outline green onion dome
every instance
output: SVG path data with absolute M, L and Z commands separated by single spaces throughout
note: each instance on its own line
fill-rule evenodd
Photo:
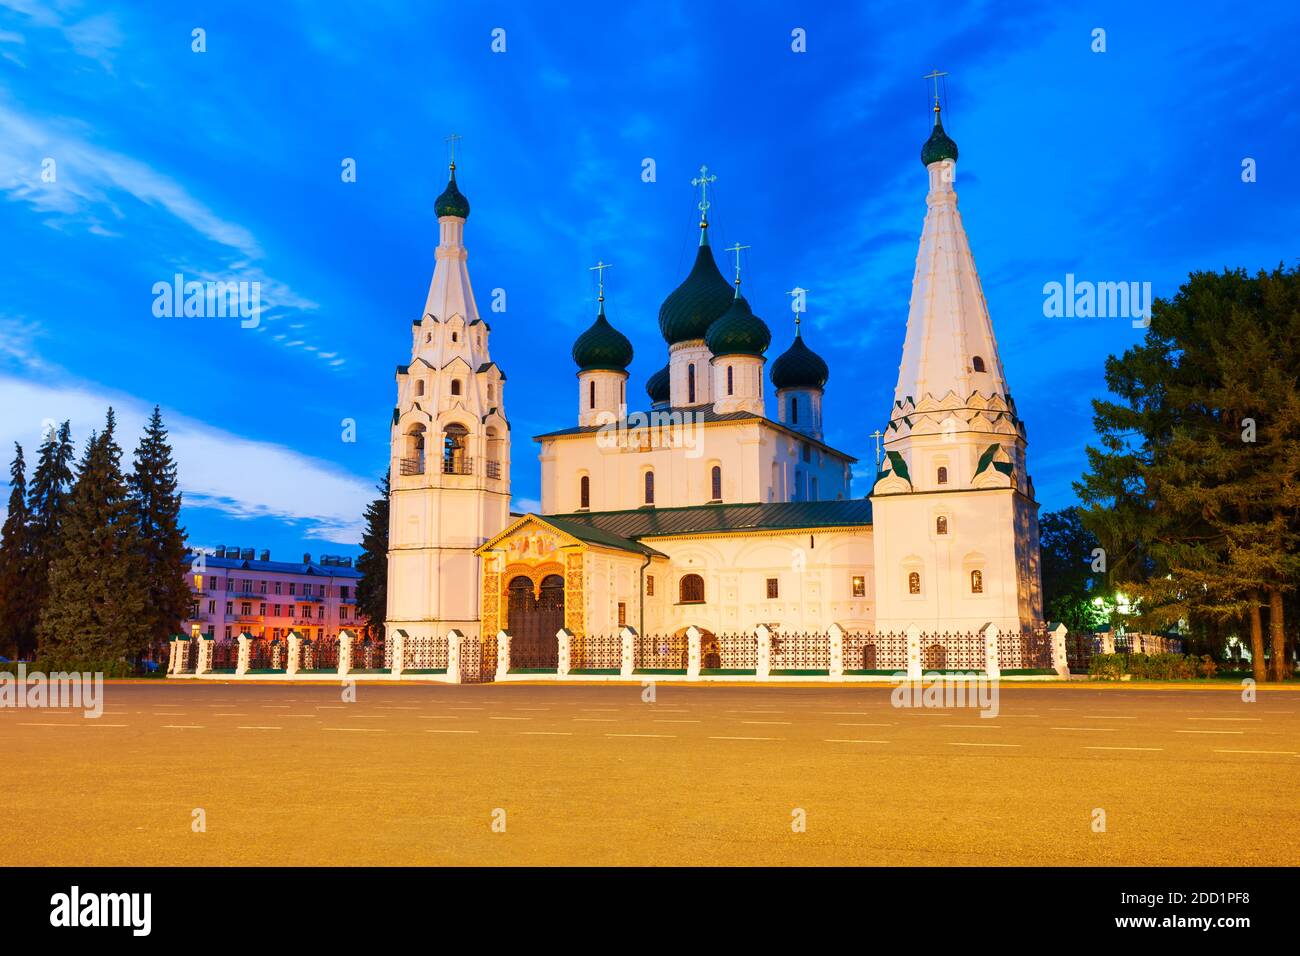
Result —
M 605 315 L 603 302 L 601 302 L 597 318 L 593 325 L 578 337 L 572 348 L 572 356 L 580 371 L 606 370 L 624 372 L 633 359 L 633 349 L 629 340 L 608 322 Z
M 932 164 L 946 159 L 956 161 L 958 157 L 958 149 L 956 143 L 944 132 L 936 106 L 934 126 L 931 135 L 922 148 L 921 157 L 923 164 L 928 167 Z
M 747 301 L 737 290 L 731 306 L 727 311 L 710 325 L 706 335 L 706 343 L 713 356 L 740 355 L 762 356 L 771 341 L 771 333 L 765 323 L 753 313 Z
M 792 388 L 823 388 L 829 376 L 829 370 L 826 362 L 805 344 L 796 325 L 795 337 L 791 347 L 773 362 L 770 372 L 770 379 L 777 390 Z
M 653 405 L 667 404 L 670 400 L 670 367 L 666 366 L 648 378 L 646 385 L 646 391 Z
M 659 325 L 663 336 L 669 345 L 693 339 L 704 339 L 712 323 L 728 310 L 732 303 L 733 293 L 731 286 L 719 271 L 704 231 L 694 265 L 688 277 L 664 301 L 659 312 Z
M 458 189 L 455 178 L 455 167 L 452 163 L 449 182 L 446 188 L 436 201 L 435 210 L 437 217 L 452 216 L 467 219 L 470 209 L 468 200 Z

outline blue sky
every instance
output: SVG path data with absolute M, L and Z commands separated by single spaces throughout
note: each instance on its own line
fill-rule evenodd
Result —
M 793 331 L 785 289 L 808 288 L 807 339 L 831 364 L 825 414 L 828 441 L 864 460 L 854 494 L 867 493 L 872 431 L 884 424 L 897 374 L 927 182 L 917 154 L 930 125 L 924 72 L 948 70 L 946 128 L 961 147 L 957 190 L 1013 393 L 1029 430 L 1029 464 L 1045 511 L 1069 505 L 1091 433 L 1089 400 L 1103 392 L 1102 362 L 1141 335 L 1124 319 L 1044 319 L 1042 285 L 1065 278 L 1147 281 L 1167 296 L 1190 270 L 1294 263 L 1300 224 L 1295 72 L 1289 60 L 1300 17 L 1294 4 L 1002 4 L 680 4 L 321 3 L 125 4 L 0 0 L 0 441 L 21 441 L 32 457 L 44 420 L 72 418 L 79 442 L 113 402 L 132 447 L 143 415 L 157 402 L 174 431 L 193 542 L 268 547 L 277 555 L 355 551 L 362 509 L 386 464 L 394 366 L 409 359 L 409 323 L 419 316 L 433 265 L 434 200 L 445 184 L 447 133 L 460 133 L 459 182 L 473 206 L 466 237 L 479 307 L 492 321 L 492 356 L 509 374 L 516 508 L 536 503 L 540 478 L 531 436 L 575 421 L 571 342 L 594 317 L 594 262 L 609 260 L 608 315 L 636 347 L 629 396 L 666 360 L 656 310 L 688 270 L 697 233 L 691 178 L 703 162 L 718 176 L 711 215 L 716 248 L 744 242 L 746 295 L 774 330 L 773 358 Z M 177 274 L 260 280 L 265 314 L 257 330 L 231 319 L 155 318 L 151 287 Z M 491 289 L 506 289 L 506 312 L 489 313 Z M 1244 158 L 1257 161 L 1258 182 L 1241 182 Z M 206 53 L 191 51 L 193 28 L 206 30 Z M 357 182 L 342 182 L 341 161 L 356 160 Z M 807 52 L 791 51 L 793 29 L 806 30 Z M 1093 29 L 1106 30 L 1106 52 L 1091 52 Z M 493 29 L 505 29 L 506 52 L 491 52 Z M 641 181 L 643 159 L 656 161 L 656 182 Z M 355 443 L 341 440 L 347 418 L 357 421 Z M 52 157 L 57 179 L 41 180 Z

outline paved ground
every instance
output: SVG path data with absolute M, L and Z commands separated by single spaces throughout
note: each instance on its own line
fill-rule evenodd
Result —
M 338 686 L 154 683 L 109 684 L 101 719 L 52 710 L 0 710 L 0 740 L 5 762 L 0 808 L 10 833 L 0 846 L 0 864 L 308 864 L 1015 864 L 1228 865 L 1295 864 L 1300 858 L 1295 802 L 1300 772 L 1300 692 L 1264 692 L 1251 704 L 1234 691 L 1040 686 L 1003 687 L 998 718 L 982 719 L 975 710 L 894 709 L 888 688 L 658 686 L 656 703 L 642 702 L 640 687 L 504 685 L 454 687 L 359 685 L 357 703 L 344 703 Z M 193 809 L 206 812 L 207 833 L 191 832 Z M 1094 807 L 1106 812 L 1106 833 L 1091 830 Z M 806 811 L 806 832 L 791 831 L 795 808 Z M 496 809 L 505 810 L 506 833 L 491 830 Z

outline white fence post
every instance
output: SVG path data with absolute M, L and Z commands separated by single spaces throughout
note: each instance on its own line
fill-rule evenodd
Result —
M 922 677 L 921 654 L 920 640 L 922 635 L 920 629 L 916 624 L 912 624 L 906 629 L 907 643 L 907 680 L 912 681 L 919 681 Z
M 355 636 L 349 630 L 341 630 L 339 634 L 338 663 L 338 676 L 346 676 L 351 672 L 352 664 L 352 653 Z
M 986 660 L 985 671 L 989 678 L 996 679 L 1000 677 L 1001 672 L 998 649 L 998 643 L 999 629 L 991 623 L 984 628 L 983 633 Z
M 179 640 L 179 635 L 174 635 L 169 639 L 168 646 L 169 655 L 167 669 L 168 674 L 176 673 L 178 669 L 177 666 L 177 655 Z
M 451 629 L 447 634 L 448 650 L 447 682 L 457 684 L 462 683 L 461 666 L 462 644 L 465 636 L 457 629 Z
M 757 642 L 756 673 L 756 680 L 767 680 L 770 676 L 771 667 L 772 631 L 766 624 L 759 624 L 755 630 L 755 635 Z
M 557 631 L 556 636 L 558 644 L 557 665 L 557 676 L 562 677 L 569 675 L 571 666 L 571 650 L 573 634 L 566 628 L 562 628 Z
M 842 680 L 844 675 L 843 656 L 843 642 L 844 632 L 838 623 L 832 623 L 829 629 L 829 668 L 828 675 L 831 680 Z
M 634 669 L 634 644 L 638 635 L 635 629 L 629 626 L 624 626 L 620 632 L 621 641 L 620 668 L 620 678 L 632 678 Z
M 1068 678 L 1070 674 L 1066 641 L 1067 629 L 1063 623 L 1057 623 L 1051 631 L 1051 663 L 1058 676 Z
M 213 638 L 209 635 L 200 635 L 195 664 L 195 675 L 205 674 L 211 671 L 213 652 Z
M 499 630 L 497 634 L 497 660 L 496 679 L 501 680 L 509 673 L 511 652 L 511 636 L 506 630 Z
M 241 676 L 247 673 L 250 657 L 250 638 L 247 632 L 241 632 L 238 637 L 238 651 L 236 672 L 236 676 Z
M 698 628 L 693 625 L 687 629 L 688 655 L 686 679 L 691 680 L 698 680 L 700 676 L 702 648 L 702 635 Z
M 1099 633 L 1101 645 L 1101 654 L 1115 654 L 1114 630 L 1109 628 Z
M 400 677 L 404 669 L 405 659 L 405 645 L 407 634 L 403 629 L 398 628 L 393 630 L 390 637 L 391 655 L 390 675 L 394 677 Z
M 302 653 L 302 639 L 296 630 L 291 630 L 287 638 L 288 658 L 286 672 L 288 676 L 295 676 L 299 670 Z

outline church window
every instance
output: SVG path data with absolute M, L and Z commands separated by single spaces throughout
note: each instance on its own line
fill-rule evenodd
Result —
M 936 520 L 936 533 L 940 535 L 944 535 L 948 534 L 948 518 L 945 516 L 939 516 Z
M 431 333 L 426 333 L 426 343 L 432 342 L 431 341 L 431 337 L 432 339 Z
M 788 401 L 789 419 L 791 424 L 798 424 L 798 405 L 796 396 L 790 396 Z
M 451 395 L 456 396 L 461 395 L 461 383 L 459 379 L 453 379 L 451 383 Z
M 861 575 L 854 575 L 851 579 L 851 593 L 852 597 L 859 598 L 865 597 L 865 576 Z
M 937 470 L 937 483 L 941 485 L 948 483 L 948 469 L 944 466 L 940 466 Z
M 468 431 L 464 426 L 457 423 L 450 423 L 444 431 L 443 450 L 443 474 L 469 474 L 468 447 Z
M 589 408 L 594 409 L 596 404 L 596 384 L 594 380 L 589 382 Z
M 654 505 L 654 475 L 653 471 L 646 471 L 644 475 L 644 504 L 649 505 Z
M 908 586 L 909 594 L 914 594 L 919 595 L 921 592 L 921 581 L 919 572 L 914 571 L 909 573 L 908 578 Z
M 984 588 L 983 585 L 982 571 L 977 569 L 971 571 L 971 593 L 983 593 Z
M 695 368 L 694 364 L 690 364 L 687 371 L 688 385 L 688 403 L 694 403 L 696 399 Z
M 679 597 L 680 603 L 704 603 L 704 583 L 702 577 L 697 574 L 687 574 L 681 578 L 679 589 Z
M 722 474 L 720 466 L 714 465 L 711 471 L 711 501 L 721 501 L 722 497 Z
M 653 575 L 647 575 L 645 580 L 646 590 L 646 596 L 654 596 L 655 592 L 655 579 Z
M 617 610 L 618 627 L 625 627 L 627 622 L 626 603 L 618 601 Z
M 766 595 L 767 599 L 777 599 L 779 596 L 779 578 L 766 578 Z
M 492 401 L 495 397 L 495 387 L 492 383 L 488 383 L 487 388 L 487 398 Z
M 590 507 L 590 477 L 585 475 L 580 478 L 580 507 L 586 509 Z
M 818 478 L 815 476 L 810 476 L 810 493 L 809 498 L 811 501 L 815 501 L 819 500 L 818 495 Z
M 733 395 L 733 384 L 734 380 L 733 377 L 734 369 L 732 366 L 728 366 L 726 370 L 727 390 L 728 395 Z
M 807 463 L 811 463 L 811 446 L 807 442 L 801 443 L 801 457 L 803 462 Z
M 972 364 L 974 372 L 985 372 L 986 370 L 984 360 L 979 356 L 974 356 L 972 360 Z
M 423 396 L 425 393 L 425 384 L 423 380 L 421 380 L 416 382 L 415 392 L 417 396 Z
M 458 342 L 458 333 L 454 331 L 451 334 L 451 341 L 454 343 Z

